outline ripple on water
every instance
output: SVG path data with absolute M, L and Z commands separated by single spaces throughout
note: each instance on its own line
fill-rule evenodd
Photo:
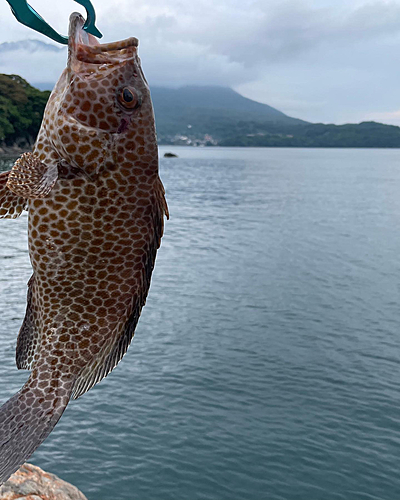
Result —
M 396 151 L 328 150 L 179 149 L 177 159 L 162 159 L 161 168 L 171 214 L 157 262 L 150 294 L 131 348 L 119 367 L 97 387 L 70 406 L 53 433 L 35 454 L 32 461 L 79 486 L 91 500 L 193 498 L 215 500 L 375 499 L 392 500 L 400 496 L 400 481 L 397 467 L 400 451 L 398 313 L 400 174 Z M 26 283 L 31 273 L 26 245 L 26 216 L 14 221 L 0 221 L 0 293 L 1 307 L 0 357 L 1 397 L 3 401 L 21 386 L 27 375 L 14 369 L 15 339 L 24 314 Z

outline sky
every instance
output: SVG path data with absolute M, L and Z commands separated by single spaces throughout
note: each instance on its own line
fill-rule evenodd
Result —
M 400 0 L 194 0 L 92 0 L 97 14 L 97 26 L 104 35 L 103 41 L 112 41 L 134 36 L 138 38 L 142 65 L 150 86 L 211 85 L 229 86 L 247 97 L 270 105 L 289 115 L 313 122 L 333 123 L 337 124 L 373 120 L 400 126 Z M 56 52 L 36 52 L 31 54 L 21 51 L 0 54 L 0 72 L 20 74 L 31 83 L 56 81 L 66 62 L 66 50 Z M 29 3 L 60 33 L 67 34 L 69 14 L 75 10 L 85 14 L 85 9 L 72 0 L 33 0 Z M 52 43 L 49 39 L 18 23 L 12 14 L 6 0 L 0 0 L 0 43 L 31 39 Z

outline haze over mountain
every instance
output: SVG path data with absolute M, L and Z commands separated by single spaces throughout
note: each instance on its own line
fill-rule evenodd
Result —
M 66 47 L 62 47 L 47 43 L 34 39 L 27 39 L 29 40 L 24 40 L 12 42 L 4 42 L 0 44 L 0 54 L 5 54 L 10 52 L 21 51 L 21 50 L 32 53 L 38 52 L 54 52 L 58 53 L 66 50 Z

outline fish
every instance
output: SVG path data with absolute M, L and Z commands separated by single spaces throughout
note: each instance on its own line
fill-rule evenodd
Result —
M 28 283 L 26 314 L 18 335 L 16 349 L 16 368 L 31 370 L 26 384 L 0 408 L 0 484 L 4 483 L 30 456 L 52 431 L 71 399 L 79 398 L 111 372 L 127 352 L 148 293 L 156 256 L 164 229 L 164 219 L 169 217 L 164 188 L 159 176 L 155 121 L 149 86 L 142 71 L 137 38 L 101 44 L 83 30 L 84 20 L 80 14 L 72 13 L 69 24 L 68 62 L 48 100 L 39 132 L 31 152 L 25 153 L 15 162 L 10 171 L 0 174 L 0 218 L 15 218 L 28 209 L 28 244 L 33 273 Z

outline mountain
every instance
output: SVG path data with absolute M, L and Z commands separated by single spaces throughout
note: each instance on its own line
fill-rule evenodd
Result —
M 44 109 L 50 93 L 48 92 L 42 92 L 28 84 L 24 79 L 17 75 L 8 75 L 0 74 L 0 146 L 4 146 L 17 145 L 23 147 L 28 147 L 35 139 L 41 123 Z
M 219 87 L 204 87 L 189 86 L 178 89 L 151 88 L 155 111 L 158 137 L 161 144 L 176 144 L 269 147 L 351 147 L 400 148 L 400 127 L 371 122 L 340 125 L 311 123 L 295 118 L 290 117 L 272 107 L 246 98 L 229 88 Z
M 177 115 L 192 116 L 193 111 L 206 110 L 208 114 L 219 116 L 223 115 L 244 120 L 256 120 L 284 124 L 301 124 L 308 123 L 299 119 L 290 117 L 268 105 L 260 103 L 244 97 L 232 89 L 227 87 L 211 86 L 185 86 L 177 89 L 160 87 L 151 87 L 151 92 L 154 106 L 161 116 L 167 114 L 171 117 Z
M 268 105 L 260 103 L 244 97 L 230 88 L 214 86 L 187 86 L 176 89 L 156 86 L 151 88 L 151 93 L 158 120 L 167 124 L 177 119 L 182 125 L 182 121 L 193 121 L 193 113 L 201 115 L 214 116 L 218 119 L 223 116 L 231 118 L 286 124 L 305 124 L 309 122 L 290 117 Z M 54 87 L 54 83 L 48 82 L 34 83 L 39 90 L 50 90 Z
M 310 123 L 290 117 L 271 107 L 245 98 L 231 89 L 219 87 L 197 87 L 191 86 L 178 89 L 156 87 L 151 89 L 155 109 L 158 139 L 160 144 L 175 144 L 274 147 L 351 147 L 400 148 L 400 127 L 371 122 L 366 122 L 359 124 L 331 125 Z M 0 148 L 17 145 L 23 148 L 29 148 L 37 134 L 49 92 L 43 92 L 33 87 L 18 75 L 8 75 L 0 74 Z
M 168 88 L 155 86 L 150 88 L 156 116 L 158 137 L 160 143 L 198 144 L 217 144 L 222 140 L 226 140 L 243 133 L 256 133 L 264 130 L 265 123 L 268 127 L 304 125 L 308 122 L 288 116 L 273 107 L 252 100 L 244 97 L 230 88 L 214 86 L 187 86 L 179 88 Z M 43 82 L 34 84 L 39 90 L 51 90 L 55 84 Z
M 208 141 L 212 144 L 230 136 L 238 133 L 237 125 L 242 122 L 267 124 L 271 126 L 284 125 L 299 125 L 308 123 L 302 120 L 290 117 L 270 106 L 245 98 L 230 88 L 213 86 L 187 86 L 176 89 L 152 86 L 151 91 L 155 112 L 159 139 L 163 142 L 190 141 L 195 143 L 207 136 L 212 138 Z M 249 132 L 253 132 L 253 126 L 250 126 Z M 186 137 L 189 139 L 179 139 L 179 137 Z
M 400 148 L 400 127 L 373 122 L 363 122 L 359 124 L 334 125 L 330 124 L 307 124 L 300 126 L 275 127 L 275 129 L 265 126 L 262 132 L 259 128 L 257 133 L 241 133 L 219 141 L 219 146 L 266 147 L 309 147 L 338 148 L 342 147 L 353 148 Z
M 6 42 L 0 43 L 0 54 L 10 52 L 22 50 L 26 52 L 31 52 L 31 53 L 39 51 L 43 52 L 59 52 L 65 50 L 65 47 L 58 47 L 58 46 L 33 39 L 29 39 L 13 42 Z

